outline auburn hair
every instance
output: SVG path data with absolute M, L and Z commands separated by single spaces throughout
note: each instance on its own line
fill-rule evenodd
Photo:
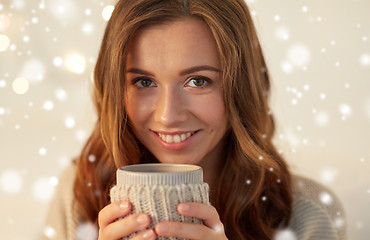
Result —
M 148 162 L 159 162 L 136 138 L 130 125 L 124 106 L 126 58 L 130 41 L 136 32 L 144 27 L 160 24 L 185 18 L 199 18 L 207 24 L 217 44 L 221 63 L 222 82 L 225 106 L 230 124 L 230 128 L 226 135 L 225 160 L 220 171 L 216 189 L 211 189 L 216 199 L 212 203 L 216 208 L 225 227 L 227 238 L 240 240 L 247 239 L 272 239 L 277 227 L 288 223 L 292 206 L 291 177 L 287 164 L 277 151 L 272 142 L 275 127 L 273 117 L 269 108 L 270 81 L 263 54 L 253 22 L 247 6 L 243 0 L 119 0 L 106 27 L 94 73 L 94 93 L 93 98 L 98 116 L 96 124 L 77 161 L 77 173 L 74 188 L 76 202 L 85 219 L 96 223 L 99 211 L 110 203 L 109 190 L 115 183 L 115 173 L 117 168 L 126 165 Z

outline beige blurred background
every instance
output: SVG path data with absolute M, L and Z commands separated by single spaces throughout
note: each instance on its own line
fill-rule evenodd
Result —
M 278 122 L 276 143 L 291 165 L 294 172 L 310 177 L 330 187 L 339 197 L 345 207 L 349 239 L 366 240 L 370 235 L 370 30 L 370 0 L 248 0 L 253 14 L 273 80 L 273 95 L 271 103 Z M 1 238 L 10 240 L 39 239 L 44 230 L 42 224 L 59 175 L 79 152 L 90 131 L 95 119 L 90 97 L 90 80 L 105 25 L 114 1 L 32 0 L 0 0 L 0 208 L 0 228 Z

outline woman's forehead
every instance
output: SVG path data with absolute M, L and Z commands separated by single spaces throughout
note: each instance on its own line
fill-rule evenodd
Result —
M 178 64 L 183 65 L 185 62 L 192 61 L 194 65 L 201 65 L 208 64 L 218 68 L 220 66 L 217 46 L 214 38 L 209 28 L 202 20 L 190 18 L 183 19 L 164 24 L 147 27 L 138 31 L 131 41 L 129 46 L 127 67 L 131 67 L 157 65 L 159 64 L 168 67 Z

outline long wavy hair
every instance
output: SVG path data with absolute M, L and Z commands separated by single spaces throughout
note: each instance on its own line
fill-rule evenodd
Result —
M 230 125 L 226 138 L 225 158 L 224 165 L 218 174 L 219 178 L 215 189 L 210 189 L 216 197 L 212 203 L 216 208 L 225 227 L 226 234 L 229 239 L 272 239 L 277 227 L 288 223 L 291 213 L 292 196 L 291 189 L 291 175 L 285 162 L 271 142 L 275 129 L 274 121 L 269 106 L 270 82 L 267 69 L 256 31 L 249 10 L 243 0 L 120 0 L 116 5 L 105 31 L 94 73 L 94 101 L 98 118 L 92 133 L 77 160 L 77 175 L 74 187 L 76 202 L 85 219 L 96 223 L 98 212 L 109 203 L 109 188 L 115 184 L 115 171 L 119 166 L 158 161 L 138 140 L 134 134 L 124 107 L 126 58 L 130 41 L 136 32 L 141 28 L 184 18 L 197 18 L 203 20 L 209 27 L 216 41 L 221 63 L 224 100 Z

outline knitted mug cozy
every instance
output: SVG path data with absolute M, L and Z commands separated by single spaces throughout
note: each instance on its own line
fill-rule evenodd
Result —
M 117 170 L 117 185 L 113 186 L 110 191 L 111 202 L 126 200 L 132 202 L 132 209 L 130 214 L 137 213 L 147 213 L 151 218 L 151 225 L 147 228 L 154 228 L 157 223 L 163 221 L 173 221 L 195 223 L 202 224 L 202 220 L 194 217 L 187 217 L 180 215 L 177 211 L 177 205 L 182 202 L 199 202 L 209 204 L 209 188 L 208 184 L 203 182 L 203 172 L 201 167 L 193 165 L 179 164 L 138 164 L 122 167 Z M 160 240 L 179 240 L 183 238 L 169 237 L 156 237 Z M 137 234 L 134 233 L 122 239 L 129 239 Z

